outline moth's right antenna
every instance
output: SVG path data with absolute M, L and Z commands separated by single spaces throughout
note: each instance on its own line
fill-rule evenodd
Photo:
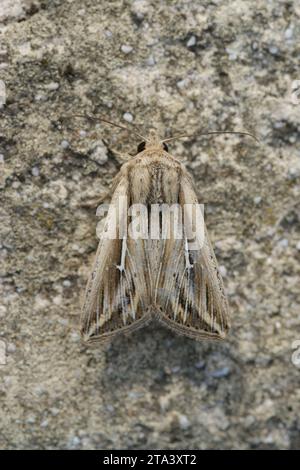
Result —
M 204 132 L 196 135 L 204 136 L 205 135 L 212 135 L 227 134 L 246 135 L 252 137 L 256 142 L 260 143 L 260 142 L 256 136 L 248 132 L 232 131 L 210 131 L 208 132 Z M 174 137 L 168 138 L 163 140 L 162 143 L 169 142 L 173 140 L 182 138 L 187 137 L 194 137 L 194 135 L 179 135 Z
M 73 114 L 69 117 L 79 117 L 94 121 L 94 122 L 98 122 L 101 121 L 121 129 L 126 130 L 136 135 L 146 141 L 149 141 L 146 138 L 136 131 L 132 129 L 127 128 L 127 127 L 113 122 L 101 117 L 94 117 L 87 114 Z

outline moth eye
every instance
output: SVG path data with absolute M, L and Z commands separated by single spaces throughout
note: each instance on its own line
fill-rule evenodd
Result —
M 163 143 L 163 147 L 166 152 L 168 152 L 168 147 L 166 143 Z
M 144 149 L 145 151 L 145 143 L 146 145 L 145 141 L 144 141 L 140 143 L 137 148 L 137 153 L 139 153 L 143 151 Z

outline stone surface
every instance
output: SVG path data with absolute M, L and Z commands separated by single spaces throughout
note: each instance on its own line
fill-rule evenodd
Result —
M 299 204 L 300 188 L 300 105 L 291 87 L 299 78 L 299 37 L 300 7 L 294 2 L 236 0 L 219 2 L 161 1 L 158 9 L 156 1 L 100 2 L 93 0 L 0 1 L 0 79 L 6 83 L 6 102 L 1 111 L 0 146 L 1 161 L 0 250 L 0 338 L 7 346 L 7 365 L 0 365 L 0 448 L 47 449 L 149 448 L 154 449 L 300 448 L 300 368 L 292 363 L 293 343 L 300 339 L 299 250 L 300 218 Z M 77 331 L 81 298 L 97 242 L 95 233 L 97 220 L 92 202 L 105 192 L 120 165 L 112 155 L 112 149 L 133 153 L 138 143 L 133 134 L 72 116 L 81 113 L 102 116 L 131 127 L 122 117 L 128 112 L 144 134 L 154 125 L 164 137 L 184 132 L 194 137 L 170 144 L 170 152 L 183 159 L 194 177 L 201 201 L 207 204 L 206 220 L 220 265 L 224 266 L 225 282 L 232 313 L 232 331 L 224 344 L 196 343 L 153 325 L 105 346 L 90 348 L 82 345 Z M 197 134 L 206 130 L 246 130 L 257 133 L 261 143 L 237 136 L 201 137 Z M 102 142 L 101 157 L 93 159 L 96 142 Z

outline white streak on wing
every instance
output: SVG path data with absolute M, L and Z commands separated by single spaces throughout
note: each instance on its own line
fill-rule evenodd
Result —
M 122 241 L 121 261 L 121 264 L 119 265 L 117 265 L 117 269 L 121 272 L 125 270 L 125 259 L 127 247 L 127 240 L 125 236 L 123 236 Z
M 186 237 L 185 238 L 185 257 L 186 265 L 186 269 L 189 269 L 194 266 L 191 263 L 190 265 L 189 256 L 189 252 L 188 241 Z
M 186 237 L 185 238 L 185 261 L 186 263 L 185 270 L 187 270 L 187 286 L 186 295 L 185 308 L 183 320 L 183 323 L 185 323 L 187 318 L 187 309 L 190 298 L 190 291 L 191 287 L 190 282 L 190 273 L 193 266 L 190 262 L 189 259 L 189 252 L 188 241 Z
M 125 288 L 123 280 L 123 274 L 125 266 L 126 246 L 126 237 L 124 236 L 123 235 L 122 244 L 121 258 L 120 265 L 115 266 L 117 267 L 117 268 L 120 272 L 120 298 L 122 309 L 122 313 L 123 323 L 125 326 L 126 322 L 126 314 L 124 306 L 125 298 Z

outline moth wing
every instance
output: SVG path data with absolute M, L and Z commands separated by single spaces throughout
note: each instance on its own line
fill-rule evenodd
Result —
M 123 331 L 131 331 L 142 326 L 150 320 L 150 314 L 147 309 L 150 304 L 148 286 L 147 274 L 144 270 L 144 253 L 143 240 L 137 240 L 129 239 L 121 233 L 120 221 L 126 221 L 128 216 L 129 186 L 128 177 L 122 176 L 117 183 L 105 222 L 105 229 L 110 235 L 100 239 L 92 272 L 87 284 L 81 318 L 81 331 L 83 339 L 87 342 L 101 341 Z M 117 223 L 113 224 L 115 219 Z
M 156 294 L 156 304 L 160 310 L 158 317 L 161 322 L 178 333 L 197 339 L 207 338 L 212 339 L 224 339 L 230 325 L 227 299 L 225 295 L 223 283 L 219 270 L 216 258 L 213 251 L 203 219 L 203 234 L 197 233 L 193 245 L 189 240 L 184 227 L 182 240 L 172 237 L 164 241 L 164 247 L 158 287 Z M 188 175 L 183 175 L 181 181 L 179 200 L 181 207 L 185 204 L 193 205 L 199 203 L 191 181 Z M 194 250 L 195 242 L 200 248 Z

